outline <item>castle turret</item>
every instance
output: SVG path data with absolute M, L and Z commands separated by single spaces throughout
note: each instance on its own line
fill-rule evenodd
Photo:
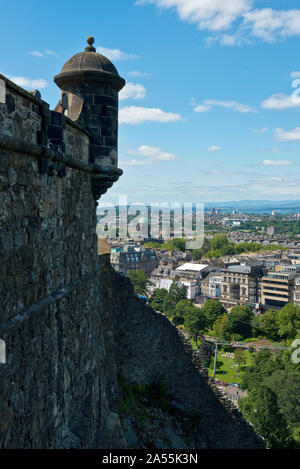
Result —
M 90 163 L 95 163 L 102 167 L 117 167 L 118 155 L 118 93 L 125 85 L 125 80 L 119 76 L 117 69 L 107 58 L 97 52 L 93 46 L 94 38 L 88 36 L 87 41 L 88 45 L 83 52 L 76 54 L 67 61 L 59 74 L 55 76 L 54 81 L 62 89 L 62 98 L 60 104 L 60 111 L 85 128 L 91 134 L 90 143 Z

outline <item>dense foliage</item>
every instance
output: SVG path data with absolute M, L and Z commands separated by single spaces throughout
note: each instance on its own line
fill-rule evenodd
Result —
M 183 299 L 186 299 L 187 294 L 185 286 L 183 285 L 175 279 L 172 283 L 168 293 L 167 294 L 164 299 L 163 306 L 163 310 L 165 314 L 169 317 L 173 317 L 175 309 L 178 302 Z
M 127 277 L 130 278 L 132 284 L 134 289 L 134 293 L 137 294 L 144 295 L 148 295 L 148 290 L 151 284 L 146 274 L 143 270 L 137 270 L 135 271 L 131 271 L 127 273 Z
M 207 322 L 206 318 L 201 309 L 194 306 L 190 300 L 185 299 L 179 301 L 176 306 L 175 310 L 175 314 L 172 319 L 172 322 L 177 325 L 184 324 L 185 330 L 191 333 L 192 336 L 197 343 L 198 338 L 199 334 L 205 330 L 207 326 Z
M 255 318 L 254 314 L 249 307 L 245 306 L 236 306 L 231 309 L 230 313 L 222 315 L 214 324 L 213 328 L 217 336 L 225 340 L 237 340 L 235 341 L 243 340 L 250 337 L 253 337 L 253 331 L 255 323 Z
M 273 341 L 286 340 L 295 338 L 300 327 L 300 307 L 292 304 L 288 304 L 280 310 L 273 310 L 271 309 L 265 312 L 259 319 L 259 333 L 263 336 Z
M 211 328 L 217 319 L 224 315 L 226 312 L 226 310 L 222 304 L 218 301 L 213 299 L 208 299 L 210 300 L 207 300 L 202 308 L 202 311 L 206 318 L 207 324 L 208 327 Z
M 299 392 L 300 380 L 300 365 L 293 363 L 290 350 L 281 351 L 273 354 L 268 350 L 262 350 L 254 356 L 252 365 L 247 367 L 242 379 L 242 388 L 248 390 L 248 397 L 240 399 L 239 406 L 247 420 L 251 422 L 258 433 L 264 437 L 267 447 L 272 448 L 280 448 L 299 447 L 300 413 L 300 396 Z
M 261 251 L 278 250 L 284 250 L 285 248 L 276 244 L 272 244 L 265 246 L 261 246 L 259 243 L 251 242 L 233 243 L 228 241 L 226 234 L 217 234 L 216 236 L 209 240 L 205 238 L 202 248 L 192 250 L 192 258 L 195 260 L 200 260 L 203 258 L 210 258 L 208 259 L 217 258 L 227 255 L 236 255 L 246 253 L 252 253 Z M 186 251 L 186 240 L 183 238 L 175 238 L 164 243 L 154 242 L 150 242 L 143 245 L 146 247 L 150 247 L 154 249 L 169 250 L 178 250 L 184 252 Z
M 166 289 L 160 288 L 158 289 L 156 289 L 151 297 L 150 303 L 153 309 L 154 309 L 157 311 L 163 312 L 163 308 L 164 300 L 168 292 Z
M 174 239 L 168 241 L 164 243 L 154 242 L 145 243 L 143 247 L 149 247 L 154 249 L 169 250 L 176 250 L 180 251 L 185 252 L 186 239 L 182 238 L 172 238 Z
M 197 250 L 192 250 L 192 255 L 194 259 L 199 260 L 204 257 L 210 259 L 228 255 L 236 255 L 246 253 L 256 252 L 268 250 L 273 250 L 284 249 L 283 247 L 275 244 L 268 245 L 262 247 L 259 243 L 251 242 L 244 242 L 236 244 L 229 242 L 225 234 L 218 234 L 210 240 L 206 239 L 202 248 Z

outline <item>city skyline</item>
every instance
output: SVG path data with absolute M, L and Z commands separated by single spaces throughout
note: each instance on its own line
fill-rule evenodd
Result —
M 299 88 L 300 66 L 298 55 L 300 32 L 300 12 L 295 1 L 264 1 L 237 0 L 233 1 L 216 1 L 211 7 L 206 0 L 151 0 L 147 1 L 116 0 L 109 2 L 90 1 L 88 8 L 68 16 L 68 3 L 52 2 L 51 7 L 44 7 L 44 16 L 36 1 L 8 3 L 3 12 L 0 72 L 27 89 L 38 88 L 53 109 L 59 99 L 59 90 L 52 81 L 67 58 L 84 49 L 87 35 L 94 35 L 97 51 L 109 57 L 128 83 L 120 95 L 119 166 L 125 171 L 120 180 L 100 201 L 118 203 L 118 194 L 127 194 L 129 202 L 216 202 L 235 200 L 300 200 L 300 171 L 298 154 L 300 136 L 299 117 L 300 103 L 291 96 Z M 14 36 L 9 35 L 14 21 Z M 17 6 L 18 16 L 12 13 Z

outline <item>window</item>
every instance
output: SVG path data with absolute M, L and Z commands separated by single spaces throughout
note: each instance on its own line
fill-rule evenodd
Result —
M 64 93 L 62 96 L 61 104 L 62 108 L 62 114 L 67 115 L 68 115 L 68 96 Z

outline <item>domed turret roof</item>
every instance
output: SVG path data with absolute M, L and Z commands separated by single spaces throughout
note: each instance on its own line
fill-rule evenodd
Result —
M 120 77 L 116 68 L 111 62 L 110 60 L 101 54 L 96 52 L 96 49 L 93 47 L 94 39 L 91 35 L 87 40 L 88 45 L 83 52 L 78 53 L 71 57 L 64 65 L 59 75 L 55 76 L 54 81 L 60 87 L 66 84 L 87 81 L 92 81 L 108 83 L 115 85 L 116 88 L 121 89 L 125 84 L 124 79 Z

